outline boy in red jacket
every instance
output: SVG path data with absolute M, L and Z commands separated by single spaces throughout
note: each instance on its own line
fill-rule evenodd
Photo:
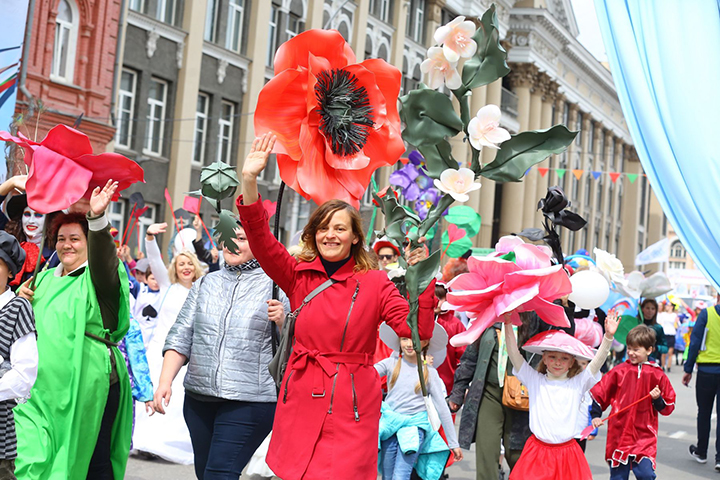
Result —
M 627 361 L 611 370 L 590 391 L 592 397 L 600 406 L 603 411 L 612 406 L 612 411 L 617 411 L 650 394 L 651 400 L 644 401 L 620 414 L 609 422 L 606 449 L 606 457 L 611 469 L 611 480 L 628 480 L 631 469 L 638 480 L 655 479 L 655 460 L 657 447 L 658 413 L 669 416 L 675 408 L 675 392 L 668 378 L 656 364 L 647 361 L 655 344 L 655 332 L 644 324 L 631 329 L 627 336 Z M 598 427 L 604 422 L 599 418 L 593 418 L 593 426 Z

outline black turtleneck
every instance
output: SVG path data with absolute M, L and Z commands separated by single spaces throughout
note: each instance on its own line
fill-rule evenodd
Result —
M 328 277 L 332 277 L 340 268 L 350 260 L 351 256 L 349 256 L 343 260 L 332 262 L 327 260 L 320 256 L 320 259 L 324 267 Z

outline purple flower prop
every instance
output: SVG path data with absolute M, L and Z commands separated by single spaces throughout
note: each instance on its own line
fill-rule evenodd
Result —
M 440 193 L 434 188 L 432 179 L 428 177 L 424 170 L 424 159 L 419 152 L 413 151 L 409 155 L 407 164 L 403 168 L 392 173 L 389 178 L 391 184 L 402 189 L 402 194 L 405 199 L 415 203 L 415 210 L 422 219 L 426 217 L 428 209 L 439 199 Z M 429 191 L 431 196 L 427 197 Z

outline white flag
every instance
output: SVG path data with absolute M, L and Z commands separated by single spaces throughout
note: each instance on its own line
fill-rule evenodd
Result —
M 651 245 L 637 255 L 635 261 L 635 265 L 641 265 L 666 262 L 669 260 L 670 240 L 665 238 Z

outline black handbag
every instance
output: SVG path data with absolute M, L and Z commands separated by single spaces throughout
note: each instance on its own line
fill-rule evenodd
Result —
M 268 365 L 268 369 L 278 389 L 280 388 L 290 355 L 291 355 L 294 341 L 294 334 L 295 322 L 303 307 L 309 303 L 314 297 L 338 281 L 331 278 L 319 286 L 306 296 L 302 303 L 294 312 L 287 314 L 282 329 L 278 347 L 271 361 Z

